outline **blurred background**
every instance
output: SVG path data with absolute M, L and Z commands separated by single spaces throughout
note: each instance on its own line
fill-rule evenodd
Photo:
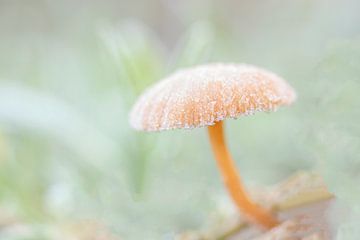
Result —
M 355 209 L 343 219 L 337 235 L 337 239 L 359 239 L 357 227 L 360 216 L 360 135 L 360 2 L 356 0 L 297 0 L 293 1 L 275 0 L 262 1 L 164 0 L 129 1 L 121 0 L 64 0 L 60 1 L 40 0 L 0 0 L 0 239 L 172 239 L 180 232 L 201 227 L 211 213 L 231 204 L 222 185 L 209 146 L 205 129 L 168 131 L 159 133 L 143 133 L 132 130 L 128 123 L 128 113 L 137 97 L 145 88 L 178 68 L 209 62 L 243 62 L 261 66 L 282 75 L 298 92 L 298 100 L 294 105 L 270 114 L 263 113 L 228 121 L 226 126 L 230 148 L 248 186 L 263 186 L 275 183 L 300 170 L 312 170 L 321 173 L 332 191 L 345 205 Z

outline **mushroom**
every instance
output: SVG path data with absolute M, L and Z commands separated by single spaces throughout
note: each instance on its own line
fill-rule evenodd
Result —
M 130 123 L 133 128 L 144 131 L 158 131 L 174 129 L 190 129 L 207 126 L 211 145 L 225 185 L 236 206 L 252 221 L 266 228 L 271 228 L 278 225 L 279 221 L 271 212 L 255 203 L 246 191 L 225 142 L 223 128 L 223 121 L 227 118 L 237 118 L 244 115 L 249 115 L 259 111 L 273 111 L 282 105 L 289 105 L 295 100 L 296 95 L 293 89 L 281 78 L 273 73 L 251 65 L 241 64 L 212 63 L 181 70 L 164 79 L 145 91 L 135 104 L 130 114 Z

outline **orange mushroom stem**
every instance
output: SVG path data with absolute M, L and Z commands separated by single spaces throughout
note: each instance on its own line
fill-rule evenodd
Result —
M 221 121 L 212 126 L 208 126 L 208 131 L 210 140 L 214 154 L 225 184 L 233 200 L 239 209 L 246 215 L 254 221 L 260 225 L 266 228 L 271 228 L 279 224 L 279 222 L 269 211 L 265 209 L 253 202 L 245 190 L 240 177 L 236 169 L 235 163 L 234 163 L 226 145 L 224 136 L 223 127 L 223 122 Z

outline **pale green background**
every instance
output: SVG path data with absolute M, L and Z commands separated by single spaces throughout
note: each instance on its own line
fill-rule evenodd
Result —
M 360 95 L 360 2 L 356 0 L 334 1 L 323 0 L 213 1 L 168 0 L 136 1 L 94 0 L 88 1 L 0 0 L 0 212 L 15 217 L 27 227 L 25 233 L 15 229 L 0 231 L 0 239 L 53 239 L 59 224 L 87 219 L 95 219 L 124 239 L 171 239 L 179 232 L 200 227 L 226 196 L 209 147 L 205 129 L 187 131 L 181 130 L 150 134 L 134 132 L 128 125 L 128 113 L 137 96 L 148 86 L 178 68 L 201 63 L 217 61 L 250 63 L 272 70 L 285 78 L 297 90 L 298 100 L 294 105 L 270 114 L 263 113 L 226 122 L 230 148 L 248 185 L 268 185 L 281 180 L 299 170 L 317 170 L 324 176 L 331 189 L 348 207 L 359 203 Z M 339 234 L 339 239 L 357 239 L 352 228 L 357 218 L 354 210 Z

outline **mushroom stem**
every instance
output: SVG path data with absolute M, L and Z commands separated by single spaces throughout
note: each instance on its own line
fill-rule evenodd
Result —
M 223 128 L 223 122 L 218 122 L 214 125 L 208 127 L 208 131 L 210 140 L 214 154 L 225 184 L 233 200 L 239 209 L 246 215 L 254 221 L 262 226 L 266 228 L 271 228 L 275 226 L 279 223 L 277 219 L 268 211 L 261 207 L 251 200 L 249 196 L 246 192 L 239 175 L 237 172 L 235 164 L 227 148 L 224 137 Z

